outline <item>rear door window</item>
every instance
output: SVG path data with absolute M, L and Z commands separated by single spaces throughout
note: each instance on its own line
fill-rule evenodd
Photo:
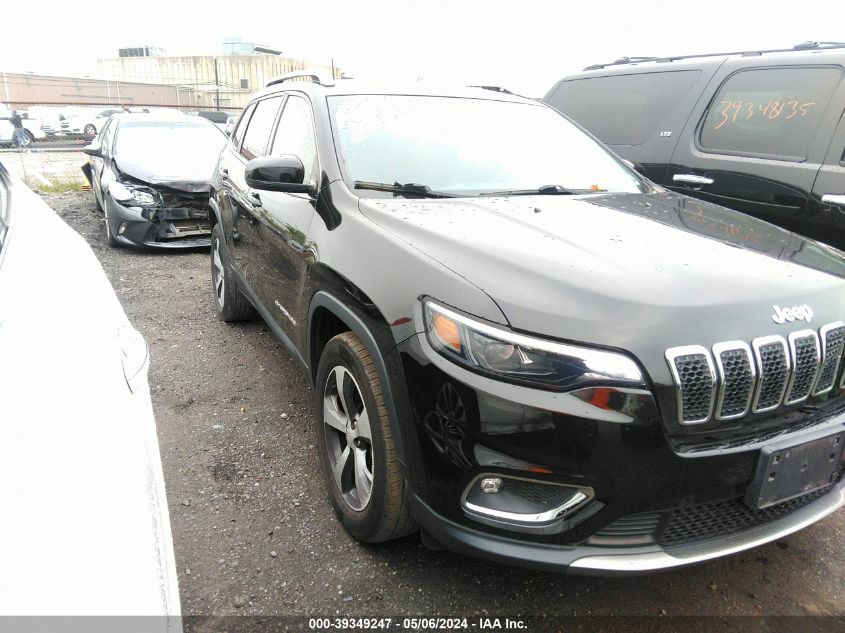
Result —
M 703 150 L 721 153 L 781 158 L 798 161 L 806 159 L 831 98 L 842 77 L 842 70 L 834 67 L 784 67 L 746 70 L 733 74 L 724 82 L 710 106 L 700 131 L 699 141 Z
M 699 70 L 678 71 L 609 76 L 570 80 L 561 83 L 554 94 L 548 99 L 548 103 L 571 118 L 608 145 L 641 145 L 651 137 L 675 106 L 692 87 L 702 74 Z
M 275 121 L 282 99 L 281 95 L 259 101 L 248 124 L 244 138 L 241 154 L 248 159 L 262 156 L 266 154 L 270 138 L 271 130 Z

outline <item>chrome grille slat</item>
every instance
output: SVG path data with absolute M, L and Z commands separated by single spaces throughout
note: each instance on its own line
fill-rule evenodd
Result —
M 703 423 L 709 420 L 713 409 L 716 381 L 716 377 L 712 359 L 707 349 L 701 346 L 685 346 L 667 350 L 666 357 L 675 382 L 678 407 L 678 418 L 681 423 L 686 425 Z
M 823 326 L 820 331 L 822 358 L 816 384 L 813 391 L 813 395 L 821 395 L 832 390 L 835 384 L 840 362 L 845 344 L 845 323 L 840 321 Z
M 808 398 L 815 383 L 820 363 L 820 348 L 818 336 L 814 330 L 803 330 L 797 332 L 793 332 L 788 335 L 788 340 L 792 369 L 783 403 L 789 405 L 800 403 Z
M 779 406 L 785 393 L 791 370 L 791 361 L 787 341 L 781 336 L 774 335 L 753 339 L 752 344 L 757 368 L 760 378 L 757 383 L 752 410 L 757 413 L 773 410 Z
M 747 413 L 750 407 L 756 376 L 756 369 L 751 350 L 745 342 L 739 341 L 731 341 L 714 345 L 713 350 L 718 376 L 719 388 L 715 411 L 716 420 L 728 420 L 741 417 Z

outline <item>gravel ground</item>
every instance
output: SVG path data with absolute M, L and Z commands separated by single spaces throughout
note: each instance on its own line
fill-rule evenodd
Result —
M 573 616 L 600 615 L 845 615 L 845 513 L 841 512 L 783 540 L 732 557 L 682 570 L 632 579 L 582 578 L 515 569 L 422 548 L 417 536 L 373 547 L 355 543 L 336 521 L 325 494 L 319 468 L 309 387 L 292 360 L 261 321 L 232 327 L 217 321 L 212 301 L 208 253 L 153 253 L 107 247 L 102 216 L 96 212 L 90 192 L 45 195 L 47 202 L 88 241 L 102 263 L 128 315 L 150 344 L 152 360 L 150 380 L 170 507 L 183 610 L 186 615 L 348 615 L 361 616 L 423 614 L 446 616 L 471 614 Z

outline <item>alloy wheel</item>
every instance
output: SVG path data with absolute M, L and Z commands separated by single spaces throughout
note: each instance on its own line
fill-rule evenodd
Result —
M 220 250 L 220 239 L 214 240 L 214 248 L 212 253 L 213 269 L 213 281 L 216 299 L 220 308 L 223 308 L 225 299 L 224 297 L 225 287 L 225 275 Z
M 371 499 L 373 482 L 373 456 L 370 420 L 359 386 L 348 369 L 339 364 L 329 372 L 324 389 L 323 424 L 329 461 L 334 481 L 346 503 L 355 511 L 363 511 Z

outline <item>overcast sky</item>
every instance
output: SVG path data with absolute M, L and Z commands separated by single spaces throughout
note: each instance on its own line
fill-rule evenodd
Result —
M 31 71 L 44 74 L 95 75 L 97 57 L 115 57 L 119 47 L 150 45 L 165 48 L 168 54 L 219 54 L 223 37 L 236 36 L 279 49 L 290 55 L 334 63 L 357 77 L 389 75 L 443 79 L 468 84 L 484 83 L 504 86 L 531 96 L 541 96 L 557 78 L 594 62 L 609 61 L 625 55 L 664 55 L 791 46 L 804 40 L 845 40 L 845 0 L 816 0 L 752 2 L 745 0 L 692 2 L 653 0 L 591 0 L 587 2 L 439 0 L 412 2 L 373 0 L 224 1 L 148 0 L 109 3 L 98 0 L 31 0 L 4 3 L 0 41 L 0 71 Z

